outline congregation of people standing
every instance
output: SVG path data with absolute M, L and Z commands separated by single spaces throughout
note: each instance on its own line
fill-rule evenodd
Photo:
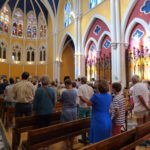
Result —
M 104 80 L 97 81 L 93 80 L 89 84 L 86 77 L 79 78 L 76 82 L 71 80 L 68 76 L 64 78 L 64 82 L 60 82 L 50 81 L 49 76 L 45 75 L 40 78 L 36 81 L 33 81 L 28 72 L 22 72 L 22 80 L 17 80 L 18 82 L 14 83 L 14 79 L 10 78 L 9 82 L 5 79 L 3 84 L 0 85 L 1 92 L 4 96 L 4 98 L 7 103 L 16 105 L 16 117 L 24 116 L 37 115 L 39 116 L 39 122 L 38 127 L 44 127 L 50 125 L 50 116 L 53 112 L 53 108 L 55 107 L 55 103 L 62 103 L 62 109 L 61 113 L 60 122 L 66 122 L 84 118 L 91 117 L 90 132 L 87 138 L 89 141 L 89 143 L 94 143 L 105 139 L 110 137 L 114 135 L 120 134 L 125 122 L 125 115 L 126 107 L 125 98 L 122 91 L 123 88 L 120 82 L 111 83 Z M 146 83 L 140 82 L 139 77 L 135 74 L 132 78 L 132 88 L 130 88 L 130 97 L 132 97 L 132 102 L 134 106 L 133 110 L 138 124 L 144 123 L 148 120 L 150 108 L 150 99 L 149 82 Z

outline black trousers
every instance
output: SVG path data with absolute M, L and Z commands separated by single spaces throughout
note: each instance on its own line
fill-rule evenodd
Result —
M 16 108 L 15 112 L 15 116 L 18 117 L 27 116 L 31 116 L 32 115 L 33 105 L 32 103 L 16 103 L 16 107 L 15 110 Z

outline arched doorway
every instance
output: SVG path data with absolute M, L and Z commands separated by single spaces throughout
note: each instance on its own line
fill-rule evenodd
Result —
M 146 36 L 146 32 L 144 27 L 140 24 L 136 24 L 133 29 L 130 35 L 130 44 L 128 50 L 127 48 L 126 57 L 126 63 L 127 69 L 126 67 L 127 73 L 127 81 L 130 81 L 133 74 L 139 75 L 140 79 L 145 80 L 150 79 L 149 74 L 150 76 L 150 63 L 149 50 L 149 46 L 148 44 L 150 39 L 147 37 Z
M 127 86 L 131 79 L 132 75 L 137 74 L 135 75 L 139 75 L 140 79 L 143 80 L 150 80 L 150 35 L 149 28 L 150 12 L 145 9 L 148 8 L 149 8 L 149 1 L 145 1 L 139 0 L 137 2 L 132 10 L 132 11 L 128 18 L 126 27 L 125 36 L 125 42 L 130 44 L 126 50 L 126 70 Z
M 63 80 L 65 76 L 70 76 L 71 80 L 74 80 L 75 78 L 75 70 L 74 72 L 75 68 L 74 63 L 75 62 L 74 55 L 75 47 L 73 41 L 69 35 L 68 35 L 64 43 L 63 51 L 62 55 L 62 59 L 61 59 L 62 61 L 60 65 L 60 81 L 64 81 Z
M 91 80 L 93 78 L 97 80 L 101 79 L 105 79 L 109 81 L 111 81 L 111 43 L 110 32 L 108 27 L 104 21 L 100 19 L 96 18 L 91 24 L 92 24 L 88 32 L 89 32 L 86 39 L 85 46 L 86 55 L 85 68 L 86 75 L 88 79 L 89 80 Z

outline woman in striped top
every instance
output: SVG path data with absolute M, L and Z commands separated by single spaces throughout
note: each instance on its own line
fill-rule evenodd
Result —
M 113 126 L 112 135 L 116 135 L 120 133 L 121 133 L 121 127 L 124 125 L 125 121 L 125 100 L 124 96 L 121 91 L 121 87 L 122 88 L 120 83 L 116 82 L 112 84 L 112 90 L 115 95 L 114 100 L 113 98 L 112 109 L 112 122 Z

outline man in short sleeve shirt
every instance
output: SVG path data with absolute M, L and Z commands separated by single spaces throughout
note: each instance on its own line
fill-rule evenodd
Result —
M 79 87 L 78 91 L 78 95 L 80 99 L 79 104 L 79 118 L 83 118 L 90 117 L 91 111 L 90 107 L 85 103 L 86 98 L 88 101 L 92 96 L 94 93 L 93 88 L 86 84 L 87 83 L 87 79 L 86 77 L 82 77 L 81 80 L 81 84 L 83 84 Z
M 28 81 L 29 73 L 27 72 L 23 72 L 22 75 L 22 80 L 14 85 L 13 89 L 14 97 L 14 98 L 16 102 L 16 117 L 27 116 L 33 115 L 32 114 L 32 104 L 35 93 L 35 89 L 34 85 L 30 82 Z
M 136 116 L 138 125 L 142 124 L 146 122 L 146 118 L 148 113 L 150 110 L 149 103 L 150 99 L 149 98 L 149 94 L 150 94 L 147 87 L 146 87 L 145 83 L 143 83 L 139 82 L 139 76 L 135 75 L 132 77 L 132 81 L 134 85 L 133 88 L 133 96 L 134 106 L 134 110 L 133 108 L 134 112 L 135 116 Z

